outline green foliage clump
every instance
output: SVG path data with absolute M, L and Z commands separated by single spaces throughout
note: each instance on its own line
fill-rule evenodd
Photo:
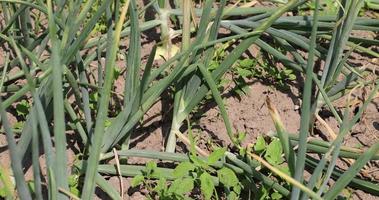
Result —
M 91 33 L 91 35 L 95 35 L 104 34 L 108 31 L 107 24 L 106 16 L 104 14 L 98 21 L 95 25 Z M 101 5 L 101 1 L 95 0 L 91 7 L 91 13 L 90 11 L 87 15 L 87 19 L 89 19 L 91 18 L 93 13 L 96 13 Z M 125 3 L 125 0 L 119 0 L 120 5 Z M 81 5 L 83 5 L 89 0 L 83 0 L 83 4 Z
M 289 169 L 287 165 L 285 164 L 283 156 L 283 149 L 279 139 L 275 138 L 270 138 L 271 141 L 268 144 L 262 135 L 258 136 L 256 141 L 254 145 L 253 146 L 253 151 L 266 159 L 268 163 L 289 175 L 290 175 Z M 282 199 L 284 198 L 282 194 L 275 190 L 270 187 L 268 187 L 264 185 L 262 185 L 259 189 L 259 193 L 260 199 Z M 278 182 L 282 185 L 286 185 L 286 181 L 280 181 Z
M 255 58 L 241 58 L 236 61 L 233 66 L 231 71 L 232 73 L 232 79 L 235 85 L 232 91 L 236 93 L 240 97 L 249 93 L 250 92 L 249 85 L 249 80 L 255 78 L 265 82 L 268 82 L 280 88 L 288 88 L 287 82 L 295 80 L 296 76 L 293 70 L 289 68 L 285 67 L 281 69 L 275 66 L 272 66 L 268 60 L 262 57 L 262 63 Z M 217 69 L 221 62 L 227 55 L 227 48 L 232 44 L 229 42 L 218 46 L 220 47 L 215 50 L 213 59 L 210 64 L 208 69 L 211 71 Z M 225 79 L 221 79 L 220 85 L 225 85 L 230 83 Z
M 143 170 L 141 175 L 135 176 L 132 181 L 132 186 L 135 187 L 139 185 L 142 185 L 150 191 L 149 197 L 153 200 L 155 195 L 161 199 L 191 199 L 188 195 L 192 192 L 194 188 L 199 188 L 204 199 L 210 199 L 213 197 L 217 198 L 216 183 L 218 183 L 219 187 L 223 189 L 228 199 L 238 199 L 241 192 L 242 186 L 234 171 L 226 167 L 222 167 L 218 169 L 214 169 L 213 165 L 223 159 L 226 150 L 223 148 L 219 148 L 210 154 L 208 158 L 204 159 L 195 155 L 190 155 L 190 161 L 182 162 L 177 165 L 172 174 L 173 181 L 169 181 L 165 178 L 162 175 L 159 171 L 155 162 L 148 162 L 145 169 Z M 152 181 L 156 179 L 158 181 Z

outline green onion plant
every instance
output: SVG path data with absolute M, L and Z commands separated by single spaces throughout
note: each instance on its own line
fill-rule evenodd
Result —
M 377 59 L 379 54 L 369 47 L 379 44 L 378 39 L 364 39 L 351 36 L 352 31 L 364 31 L 379 32 L 379 20 L 359 16 L 359 11 L 365 5 L 363 0 L 340 0 L 337 16 L 319 15 L 320 0 L 315 0 L 315 9 L 305 16 L 296 15 L 298 7 L 303 5 L 308 1 L 298 0 L 281 1 L 273 6 L 240 7 L 225 0 L 206 0 L 198 2 L 187 0 L 155 0 L 147 1 L 142 7 L 140 1 L 133 0 L 115 1 L 75 0 L 71 1 L 55 0 L 0 0 L 0 52 L 4 62 L 0 64 L 0 98 L 1 130 L 6 136 L 14 180 L 14 184 L 7 175 L 7 170 L 0 166 L 0 180 L 4 186 L 4 199 L 94 199 L 96 188 L 102 189 L 111 199 L 121 199 L 121 196 L 104 176 L 117 176 L 132 177 L 143 174 L 145 167 L 120 162 L 120 170 L 109 161 L 117 155 L 121 158 L 138 157 L 180 163 L 207 160 L 207 156 L 194 159 L 194 154 L 176 153 L 177 133 L 185 134 L 186 122 L 202 103 L 207 95 L 211 94 L 220 111 L 231 146 L 212 167 L 216 169 L 229 168 L 240 178 L 246 180 L 252 192 L 264 187 L 271 188 L 287 199 L 336 199 L 347 186 L 379 196 L 378 184 L 361 178 L 358 174 L 368 162 L 379 159 L 379 141 L 365 151 L 342 145 L 370 103 L 378 95 L 379 79 L 365 80 L 368 71 L 354 66 L 349 58 L 354 51 Z M 274 105 L 268 101 L 268 106 L 276 131 L 273 137 L 279 138 L 289 170 L 287 175 L 257 155 L 248 147 L 242 147 L 232 127 L 218 85 L 223 78 L 253 45 L 286 67 L 294 70 L 303 83 L 300 128 L 298 133 L 288 133 Z M 167 90 L 172 96 L 172 115 L 166 115 L 171 123 L 170 130 L 166 134 L 164 152 L 131 149 L 129 143 L 132 134 L 139 134 L 136 130 L 144 116 Z M 316 116 L 321 109 L 329 109 L 339 124 L 338 136 L 333 140 L 327 141 L 311 138 Z M 23 99 L 30 104 L 20 133 L 16 136 L 9 119 L 9 111 Z M 370 90 L 355 113 L 347 105 L 343 111 L 335 107 L 334 101 L 343 98 L 350 104 L 352 93 L 364 87 Z M 142 32 L 159 30 L 159 37 L 147 57 L 146 61 L 142 59 Z M 73 135 L 77 138 L 80 151 L 74 164 L 68 165 L 68 138 Z M 216 68 L 210 68 L 218 43 L 229 43 L 233 44 Z M 354 163 L 346 170 L 336 170 L 337 162 L 341 158 L 355 159 Z M 158 168 L 163 178 L 175 181 L 172 168 L 165 165 Z M 176 54 L 171 51 L 174 36 L 180 38 L 181 49 Z M 70 178 L 74 175 L 80 176 L 78 182 L 83 183 L 77 190 L 73 190 Z M 115 80 L 121 78 L 125 89 L 120 93 L 114 91 Z M 222 177 L 211 175 L 214 186 L 224 185 Z M 147 11 L 155 13 L 156 19 L 142 20 Z M 220 37 L 220 28 L 230 30 L 230 35 Z M 366 1 L 366 5 L 375 9 L 376 1 Z M 107 28 L 105 33 L 97 30 L 98 23 Z M 30 168 L 33 176 L 27 179 L 24 172 Z M 119 98 L 122 102 L 116 110 L 114 100 Z M 309 179 L 303 179 L 305 169 L 311 174 Z M 115 76 L 116 67 L 121 67 L 121 76 Z M 163 56 L 158 67 L 153 62 Z M 317 153 L 319 158 L 311 157 L 310 153 Z M 24 164 L 29 158 L 31 165 Z

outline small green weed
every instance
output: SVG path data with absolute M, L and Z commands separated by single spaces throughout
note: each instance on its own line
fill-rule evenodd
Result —
M 284 164 L 283 151 L 282 146 L 278 138 L 272 138 L 270 142 L 268 144 L 266 141 L 264 137 L 262 136 L 258 136 L 256 141 L 254 145 L 253 146 L 253 151 L 258 154 L 262 157 L 264 157 L 269 163 L 288 175 L 290 174 L 288 166 Z M 262 185 L 259 189 L 260 194 L 258 196 L 262 199 L 281 199 L 284 197 L 280 193 L 264 185 Z M 286 184 L 286 182 L 282 182 L 281 185 Z
M 25 123 L 25 121 L 18 121 L 13 124 L 13 129 L 14 133 L 18 135 L 19 134 L 21 133 Z
M 98 97 L 98 92 L 92 92 L 94 93 L 90 93 L 89 98 L 90 105 L 89 103 L 89 105 L 90 109 L 96 111 L 97 109 L 97 103 L 99 98 Z
M 68 177 L 68 181 L 70 192 L 76 196 L 80 196 L 79 183 L 79 177 L 81 177 L 77 174 L 73 174 Z
M 12 182 L 11 177 L 9 173 L 9 170 L 1 165 L 0 166 L 0 184 L 1 182 L 0 190 L 0 197 L 6 199 L 13 199 L 14 188 L 15 188 L 14 184 Z
M 107 23 L 105 15 L 103 16 L 102 16 L 96 24 L 91 33 L 91 35 L 98 34 L 104 34 L 106 33 L 108 29 L 107 28 Z M 89 19 L 92 17 L 91 14 L 96 12 L 99 8 L 101 4 L 101 1 L 94 1 L 94 2 L 91 7 L 91 12 L 88 13 L 87 19 Z M 119 1 L 121 5 L 125 3 L 125 0 L 121 0 Z M 87 3 L 88 0 L 84 0 L 82 4 Z
M 256 59 L 247 58 L 242 60 L 238 60 L 233 69 L 233 74 L 237 77 L 233 79 L 238 87 L 235 88 L 235 92 L 240 95 L 242 94 L 246 94 L 246 89 L 245 89 L 248 84 L 246 81 L 247 79 L 256 78 L 263 81 L 268 81 L 277 87 L 283 88 L 287 87 L 286 81 L 292 81 L 296 79 L 296 75 L 295 75 L 293 70 L 286 68 L 280 69 L 270 64 L 266 60 L 262 58 L 263 62 L 260 62 Z
M 336 15 L 339 7 L 339 2 L 335 0 L 324 0 L 320 6 L 320 14 L 321 16 L 332 15 Z M 310 10 L 315 10 L 315 1 L 310 1 L 299 7 L 300 15 L 307 15 L 307 12 Z
M 179 179 L 179 178 L 172 182 L 170 186 L 168 186 L 166 178 L 162 177 L 160 173 L 156 163 L 151 161 L 146 164 L 146 168 L 142 171 L 142 175 L 138 175 L 134 177 L 131 183 L 132 188 L 142 184 L 150 193 L 148 196 L 149 199 L 156 199 L 153 197 L 159 197 L 159 199 L 167 200 L 170 199 L 190 199 L 185 194 L 191 192 L 194 186 L 194 183 L 192 179 L 187 177 Z M 158 179 L 158 181 L 153 181 L 154 179 Z
M 214 151 L 206 160 L 192 154 L 190 156 L 190 161 L 179 163 L 173 172 L 174 181 L 168 184 L 166 179 L 161 176 L 155 162 L 148 162 L 145 169 L 143 170 L 142 175 L 135 176 L 132 181 L 132 186 L 135 187 L 139 185 L 145 186 L 151 193 L 148 198 L 153 199 L 157 196 L 161 199 L 191 199 L 188 195 L 196 187 L 200 188 L 201 193 L 205 199 L 210 199 L 214 196 L 218 200 L 215 183 L 217 179 L 215 176 L 217 175 L 220 185 L 223 188 L 228 199 L 238 199 L 242 189 L 242 185 L 233 170 L 226 167 L 221 167 L 220 169 L 216 169 L 212 166 L 221 159 L 223 159 L 226 149 L 220 148 Z M 158 179 L 158 181 L 153 181 L 153 179 Z
M 17 134 L 21 133 L 22 129 L 23 129 L 26 118 L 26 117 L 29 113 L 30 109 L 30 105 L 28 101 L 24 99 L 23 98 L 15 107 L 15 109 L 18 119 L 20 119 L 20 120 L 14 123 L 13 126 L 13 130 L 15 134 Z
M 284 165 L 283 150 L 282 146 L 279 139 L 277 138 L 272 138 L 269 144 L 268 145 L 263 137 L 264 136 L 258 136 L 257 140 L 253 147 L 254 148 L 254 152 L 265 158 L 269 163 L 284 172 L 289 175 L 289 170 L 288 166 Z
M 293 70 L 288 68 L 279 69 L 279 68 L 271 65 L 266 59 L 262 57 L 263 58 L 245 58 L 237 60 L 232 69 L 232 80 L 235 85 L 232 91 L 240 97 L 249 93 L 250 92 L 248 80 L 255 78 L 263 81 L 272 83 L 275 87 L 286 88 L 288 87 L 286 83 L 288 81 L 292 81 L 296 79 L 296 75 L 295 75 Z M 221 60 L 223 60 L 227 55 L 226 49 L 232 44 L 230 42 L 220 45 L 218 49 L 217 47 L 215 52 L 214 57 L 209 67 L 209 70 L 212 71 L 216 69 L 220 64 Z M 220 80 L 219 87 L 222 89 L 224 85 L 228 85 L 230 81 L 229 81 L 224 78 Z M 257 60 L 262 60 L 261 62 Z
M 30 106 L 29 102 L 23 99 L 23 100 L 20 101 L 16 106 L 16 111 L 18 116 L 23 118 L 24 120 L 25 118 L 29 112 L 30 108 Z

